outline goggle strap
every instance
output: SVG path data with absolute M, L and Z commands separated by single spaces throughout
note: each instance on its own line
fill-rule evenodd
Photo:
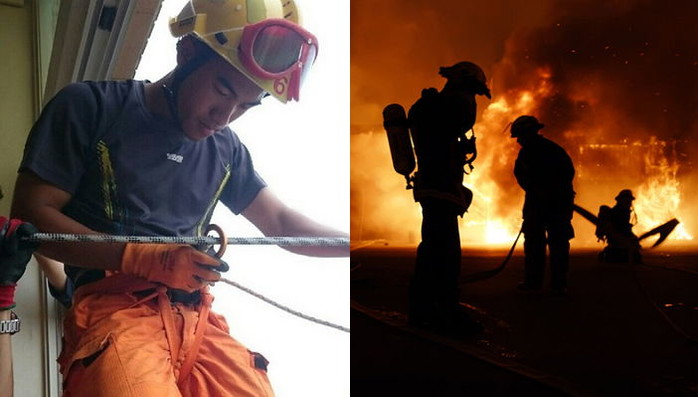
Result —
M 299 95 L 301 79 L 301 67 L 297 67 L 291 73 L 291 77 L 289 82 L 288 93 L 289 99 L 299 101 Z

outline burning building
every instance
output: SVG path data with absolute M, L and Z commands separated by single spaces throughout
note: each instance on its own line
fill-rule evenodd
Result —
M 630 188 L 636 193 L 637 234 L 675 217 L 682 222 L 669 239 L 675 243 L 692 242 L 698 231 L 698 220 L 692 208 L 698 189 L 694 160 L 698 146 L 691 137 L 698 136 L 698 25 L 690 19 L 698 13 L 698 2 L 683 0 L 667 3 L 656 0 L 578 1 L 483 1 L 461 2 L 438 0 L 412 2 L 353 0 L 351 4 L 351 91 L 351 170 L 352 240 L 384 239 L 396 242 L 418 243 L 421 211 L 404 186 L 404 179 L 392 169 L 387 139 L 381 124 L 381 109 L 394 101 L 408 108 L 416 100 L 422 88 L 444 86 L 437 68 L 464 60 L 476 62 L 485 70 L 493 96 L 491 102 L 478 96 L 478 119 L 474 127 L 479 152 L 474 171 L 465 177 L 465 184 L 476 194 L 472 206 L 461 222 L 461 237 L 464 244 L 511 244 L 520 227 L 523 195 L 513 176 L 513 165 L 519 146 L 510 137 L 506 126 L 520 114 L 535 115 L 547 126 L 540 132 L 565 147 L 576 167 L 576 204 L 595 212 L 601 204 L 610 204 L 621 189 Z M 576 245 L 596 244 L 592 224 L 575 215 Z

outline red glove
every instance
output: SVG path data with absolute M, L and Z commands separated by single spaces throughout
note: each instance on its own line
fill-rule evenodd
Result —
M 184 290 L 190 293 L 204 287 L 209 283 L 218 281 L 221 277 L 220 272 L 227 271 L 229 267 L 224 261 L 197 250 L 188 245 L 158 244 L 146 244 L 128 243 L 122 255 L 121 266 L 121 272 L 142 277 L 149 281 L 161 283 L 173 288 Z

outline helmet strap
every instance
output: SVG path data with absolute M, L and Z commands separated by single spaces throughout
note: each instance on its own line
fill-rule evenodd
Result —
M 181 125 L 178 108 L 178 103 L 179 89 L 182 83 L 187 77 L 211 58 L 211 53 L 206 51 L 198 50 L 195 56 L 182 65 L 178 65 L 174 70 L 171 87 L 164 83 L 162 87 L 171 113 L 176 122 Z
M 175 120 L 177 124 L 181 126 L 180 120 L 179 119 L 179 115 L 176 102 L 177 102 L 175 92 L 167 85 L 163 83 L 162 87 L 164 95 L 167 101 L 170 112 L 172 116 Z

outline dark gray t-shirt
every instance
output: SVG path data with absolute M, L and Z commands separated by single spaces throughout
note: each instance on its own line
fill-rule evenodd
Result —
M 228 127 L 201 141 L 190 141 L 174 122 L 152 114 L 146 109 L 144 99 L 144 82 L 140 81 L 78 82 L 66 86 L 48 103 L 30 133 L 20 170 L 30 170 L 46 181 L 71 194 L 71 199 L 63 210 L 65 214 L 96 231 L 119 235 L 195 236 L 202 234 L 209 221 L 216 203 L 220 200 L 236 214 L 244 210 L 266 184 L 255 171 L 249 152 L 236 135 Z

